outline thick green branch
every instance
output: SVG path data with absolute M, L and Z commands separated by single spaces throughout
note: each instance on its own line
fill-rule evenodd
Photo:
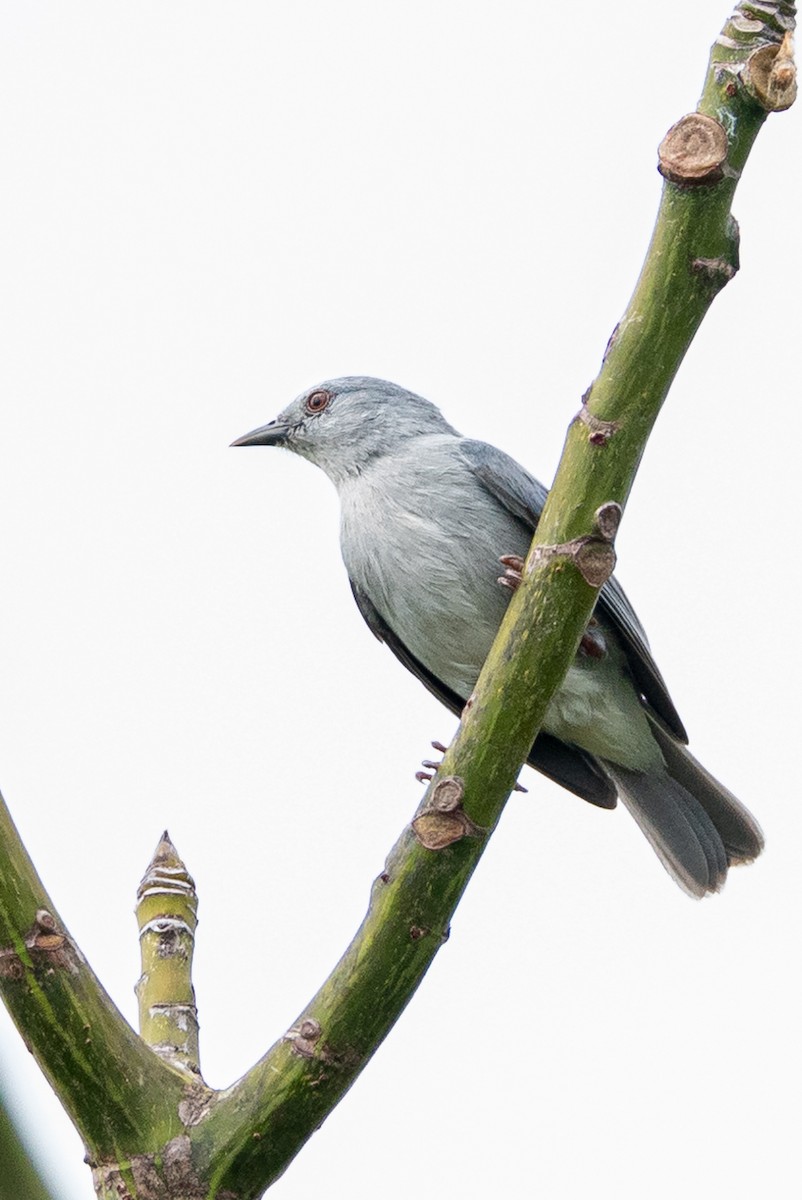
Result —
M 215 1102 L 207 1118 L 191 1132 L 194 1163 L 213 1189 L 230 1188 L 241 1198 L 255 1197 L 276 1178 L 351 1083 L 403 1009 L 448 933 L 449 919 L 483 851 L 554 694 L 571 663 L 613 556 L 610 543 L 647 439 L 672 380 L 711 301 L 737 269 L 737 230 L 729 212 L 735 185 L 767 110 L 742 75 L 753 52 L 767 46 L 773 61 L 794 5 L 780 2 L 773 6 L 740 4 L 714 47 L 698 117 L 682 119 L 661 148 L 666 182 L 652 242 L 632 300 L 611 339 L 601 371 L 570 428 L 562 460 L 528 560 L 525 581 L 514 598 L 436 781 L 429 788 L 414 826 L 402 835 L 373 888 L 369 911 L 350 948 L 294 1026 L 242 1080 Z
M 563 458 L 526 565 L 524 582 L 512 602 L 451 746 L 412 826 L 405 830 L 373 887 L 368 914 L 341 962 L 289 1031 L 246 1076 L 226 1092 L 215 1095 L 157 1057 L 124 1022 L 63 927 L 0 800 L 0 989 L 28 1044 L 89 1146 L 99 1196 L 255 1200 L 279 1174 L 352 1083 L 412 996 L 447 934 L 451 915 L 487 843 L 554 693 L 563 680 L 613 560 L 612 541 L 648 435 L 683 356 L 715 295 L 737 270 L 737 230 L 729 212 L 735 186 L 766 112 L 787 107 L 793 98 L 793 66 L 787 33 L 795 8 L 784 0 L 751 4 L 743 0 L 713 48 L 699 112 L 673 126 L 660 148 L 661 167 L 666 181 L 653 239 L 635 293 L 609 344 L 604 363 L 568 432 Z M 149 1025 L 160 1003 L 193 1005 L 187 960 L 180 997 L 167 970 L 168 992 L 141 996 L 148 1038 L 164 1043 L 165 1030 Z M 196 1044 L 190 1038 L 181 1049 L 184 1069 L 197 1067 Z M 153 960 L 147 984 L 159 983 L 161 965 Z M 175 1021 L 166 1034 L 172 1051 L 178 1042 Z M 147 939 L 154 914 L 142 910 Z

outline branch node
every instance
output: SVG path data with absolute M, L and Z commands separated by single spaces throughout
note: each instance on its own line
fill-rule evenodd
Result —
M 448 776 L 439 780 L 433 791 L 431 803 L 431 808 L 444 813 L 451 812 L 461 807 L 464 796 L 464 782 L 459 776 Z
M 48 910 L 41 908 L 36 912 L 32 927 L 24 937 L 24 944 L 29 953 L 35 973 L 43 966 L 49 971 L 65 969 L 76 975 L 79 970 L 79 957 L 65 932 L 59 927 L 55 918 Z M 24 963 L 13 946 L 0 947 L 0 978 L 21 979 L 25 973 Z
M 577 538 L 562 544 L 535 547 L 527 564 L 527 572 L 531 573 L 539 562 L 555 557 L 563 557 L 571 559 L 587 584 L 595 588 L 601 588 L 611 576 L 615 568 L 616 556 L 611 541 L 596 534 Z
M 658 154 L 658 170 L 668 181 L 686 187 L 714 184 L 724 177 L 728 150 L 727 134 L 720 122 L 702 113 L 695 112 L 684 116 L 669 129 L 659 147 Z
M 293 1052 L 304 1058 L 325 1057 L 325 1047 L 320 1048 L 323 1052 L 316 1055 L 316 1045 L 322 1036 L 322 1028 L 319 1021 L 312 1017 L 305 1017 L 287 1031 L 283 1040 L 290 1042 Z
M 616 537 L 622 516 L 622 506 L 617 502 L 611 501 L 599 506 L 594 515 L 595 531 L 606 542 L 612 543 Z
M 610 542 L 591 537 L 587 539 L 580 545 L 572 556 L 575 564 L 586 582 L 592 587 L 601 588 L 607 581 L 614 571 L 616 560 L 615 552 Z
M 703 258 L 694 258 L 691 263 L 691 269 L 693 273 L 700 276 L 705 282 L 709 283 L 715 292 L 719 291 L 737 274 L 737 269 L 732 263 L 722 258 L 709 259 Z
M 749 93 L 761 107 L 770 112 L 787 110 L 794 103 L 797 93 L 797 83 L 792 31 L 788 30 L 779 45 L 762 45 L 749 56 L 742 70 L 743 83 Z
M 620 424 L 614 421 L 605 421 L 591 413 L 588 407 L 592 389 L 591 385 L 582 396 L 581 407 L 574 420 L 582 423 L 589 429 L 588 440 L 593 445 L 604 446 L 617 431 Z M 616 326 L 605 350 L 605 357 L 611 348 L 618 332 L 618 326 Z
M 435 851 L 441 850 L 465 837 L 479 837 L 485 832 L 469 818 L 462 808 L 465 789 L 463 780 L 456 776 L 446 776 L 437 782 L 428 801 L 411 823 L 412 830 L 417 840 L 424 848 Z
M 314 1018 L 305 1018 L 300 1022 L 299 1031 L 300 1036 L 306 1040 L 313 1041 L 317 1041 L 321 1035 L 322 1031 L 320 1023 Z

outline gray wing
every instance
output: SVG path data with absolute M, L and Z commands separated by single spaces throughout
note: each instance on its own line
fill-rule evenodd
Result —
M 595 613 L 611 626 L 625 651 L 629 670 L 643 698 L 681 742 L 688 743 L 687 733 L 671 699 L 665 682 L 652 656 L 645 633 L 629 601 L 614 577 L 602 588 Z M 490 493 L 534 532 L 547 495 L 547 489 L 512 458 L 489 444 L 470 439 L 462 439 L 461 448 L 465 460 Z
M 593 756 L 574 746 L 569 746 L 548 734 L 542 732 L 537 738 L 528 759 L 530 765 L 570 791 L 589 802 L 604 808 L 615 808 L 617 799 L 616 789 L 603 767 Z M 407 669 L 416 676 L 433 695 L 459 718 L 466 700 L 458 696 L 433 675 L 408 649 L 387 624 L 364 591 L 350 579 L 351 588 L 359 610 L 374 635 L 388 646 Z

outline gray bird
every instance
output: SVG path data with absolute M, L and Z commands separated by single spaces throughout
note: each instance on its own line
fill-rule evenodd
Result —
M 432 403 L 394 384 L 367 376 L 328 380 L 303 393 L 274 420 L 233 442 L 234 446 L 281 445 L 319 466 L 337 487 L 341 505 L 341 550 L 358 607 L 372 631 L 457 716 L 471 693 L 511 596 L 498 582 L 500 555 L 526 556 L 547 490 L 508 455 L 485 443 L 460 436 Z M 671 875 L 689 893 L 697 897 L 722 888 L 729 865 L 752 861 L 762 850 L 763 838 L 755 818 L 689 753 L 685 731 L 652 656 L 643 630 L 620 585 L 612 578 L 601 590 L 594 617 L 565 680 L 552 701 L 528 760 L 531 765 L 590 803 L 612 809 L 619 794 Z

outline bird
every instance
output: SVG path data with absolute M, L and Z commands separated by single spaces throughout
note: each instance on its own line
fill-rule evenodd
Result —
M 500 585 L 526 557 L 548 490 L 510 456 L 487 443 L 460 435 L 433 403 L 394 383 L 364 375 L 325 380 L 302 393 L 272 421 L 233 441 L 232 446 L 282 446 L 321 468 L 339 494 L 341 551 L 356 604 L 371 631 L 451 711 L 459 716 L 470 696 L 508 604 L 511 590 Z M 574 794 L 601 808 L 614 808 L 620 797 L 674 880 L 693 898 L 720 891 L 731 865 L 750 862 L 760 854 L 765 840 L 754 816 L 689 752 L 687 734 L 651 653 L 645 631 L 615 576 L 601 588 L 591 621 L 565 679 L 551 701 L 527 763 Z M 514 565 L 499 579 L 498 559 Z

